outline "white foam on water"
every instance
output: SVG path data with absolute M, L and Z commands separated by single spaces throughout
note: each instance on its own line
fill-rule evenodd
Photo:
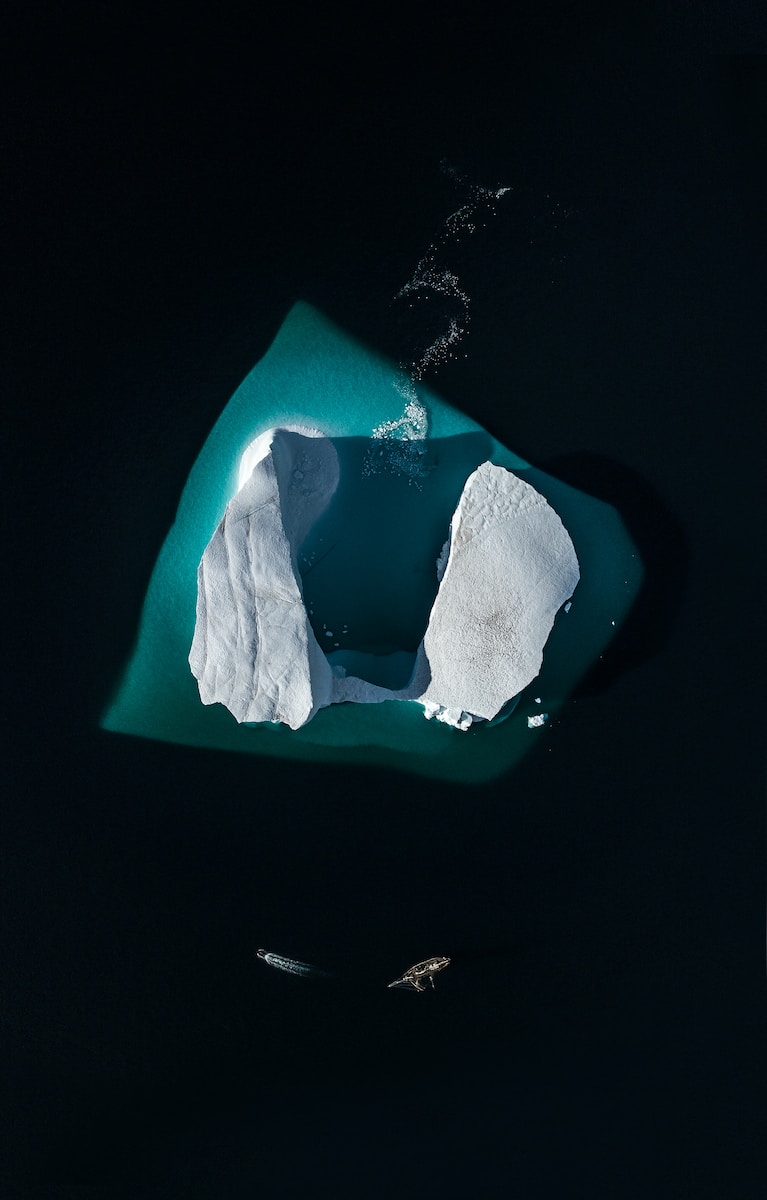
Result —
M 443 161 L 440 169 L 468 193 L 468 199 L 447 217 L 438 236 L 419 261 L 411 277 L 396 294 L 395 300 L 408 299 L 410 306 L 435 297 L 456 303 L 458 311 L 447 316 L 447 323 L 417 356 L 401 366 L 401 374 L 394 386 L 406 403 L 400 415 L 375 427 L 372 432 L 372 444 L 363 464 L 363 477 L 387 471 L 404 476 L 417 487 L 428 471 L 424 444 L 429 432 L 428 410 L 418 392 L 417 385 L 425 376 L 455 356 L 455 350 L 469 330 L 471 298 L 462 286 L 459 278 L 442 260 L 443 255 L 464 236 L 474 233 L 478 226 L 480 214 L 495 215 L 495 202 L 512 189 L 506 187 L 488 188 L 472 183 Z
M 258 949 L 257 956 L 268 965 L 290 974 L 306 978 L 327 976 L 328 972 L 310 964 L 288 958 L 284 956 Z

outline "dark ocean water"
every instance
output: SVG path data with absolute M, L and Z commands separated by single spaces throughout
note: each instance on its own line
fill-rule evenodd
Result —
M 572 54 L 546 58 L 500 53 L 492 32 L 413 53 L 390 31 L 351 59 L 340 31 L 295 39 L 272 30 L 131 29 L 129 17 L 97 17 L 84 35 L 53 24 L 19 44 L 8 111 L 12 157 L 9 325 L 19 364 L 9 444 L 9 558 L 20 616 L 12 627 L 8 696 L 6 887 L 9 1184 L 69 1196 L 78 1184 L 129 1196 L 293 1196 L 312 1188 L 341 1195 L 756 1196 L 763 1111 L 762 409 L 756 360 L 762 337 L 764 62 L 666 50 L 629 63 L 603 27 L 571 16 Z M 97 723 L 133 645 L 147 582 L 195 457 L 229 397 L 269 345 L 294 301 L 303 298 L 357 338 L 399 361 L 419 334 L 393 299 L 457 202 L 456 183 L 439 168 L 442 158 L 480 185 L 512 187 L 488 222 L 451 249 L 450 265 L 473 300 L 464 357 L 442 365 L 429 384 L 533 465 L 619 509 L 646 562 L 645 588 L 621 633 L 521 764 L 489 785 L 449 784 L 391 769 L 259 759 L 106 734 Z M 453 959 L 425 996 L 384 987 L 408 965 L 435 953 Z M 259 947 L 337 971 L 328 980 L 272 972 L 254 956 Z

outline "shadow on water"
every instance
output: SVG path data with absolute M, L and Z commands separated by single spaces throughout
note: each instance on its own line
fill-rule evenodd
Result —
M 610 646 L 610 653 L 593 663 L 576 687 L 575 697 L 603 693 L 623 675 L 652 659 L 670 641 L 676 615 L 679 610 L 689 574 L 689 544 L 679 521 L 652 486 L 643 478 L 626 466 L 604 457 L 587 453 L 576 453 L 557 457 L 536 465 L 552 476 L 609 504 L 617 510 L 639 552 L 644 570 L 642 582 L 632 607 Z

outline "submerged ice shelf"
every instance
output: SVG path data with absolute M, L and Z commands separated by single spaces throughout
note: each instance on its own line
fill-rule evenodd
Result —
M 398 688 L 382 686 L 347 671 L 343 654 L 326 653 L 315 635 L 304 600 L 298 557 L 310 528 L 328 507 L 339 481 L 339 459 L 331 440 L 313 432 L 274 428 L 261 436 L 246 452 L 243 484 L 229 503 L 199 565 L 196 627 L 189 659 L 204 704 L 223 703 L 239 722 L 280 722 L 298 730 L 322 708 L 344 702 L 375 704 L 391 701 L 415 701 L 427 716 L 464 731 L 477 721 L 491 720 L 539 674 L 545 644 L 559 608 L 570 598 L 580 576 L 573 544 L 556 512 L 534 488 L 503 467 L 484 461 L 466 480 L 450 524 L 447 541 L 434 567 L 438 590 L 406 684 Z M 339 594 L 353 588 L 357 561 L 350 535 L 332 563 Z M 398 561 L 372 559 L 372 570 L 381 576 L 399 569 Z M 355 486 L 363 492 L 367 482 L 359 475 Z M 411 531 L 405 527 L 398 535 L 405 542 Z
M 417 449 L 423 468 L 416 487 L 406 473 L 367 472 L 372 430 L 390 420 L 397 406 L 398 367 L 356 342 L 308 305 L 298 304 L 289 312 L 274 342 L 230 399 L 194 463 L 149 583 L 135 646 L 100 723 L 105 730 L 194 746 L 300 760 L 374 763 L 445 779 L 475 781 L 497 777 L 541 740 L 526 724 L 544 706 L 552 718 L 619 630 L 641 584 L 642 567 L 635 547 L 615 509 L 535 469 L 426 387 L 418 388 L 429 413 L 429 435 Z M 501 467 L 542 499 L 551 515 L 559 514 L 581 570 L 571 612 L 559 607 L 574 585 L 571 579 L 551 599 L 553 625 L 534 687 L 523 687 L 509 719 L 473 722 L 465 734 L 423 717 L 425 711 L 492 712 L 467 694 L 421 690 L 422 703 L 399 703 L 377 694 L 375 703 L 328 703 L 316 673 L 329 677 L 330 698 L 354 686 L 400 692 L 412 685 L 420 644 L 434 680 L 443 670 L 427 629 L 437 632 L 449 661 L 457 650 L 444 636 L 447 627 L 458 630 L 458 651 L 466 647 L 470 617 L 454 605 L 476 601 L 474 586 L 449 605 L 453 573 L 460 585 L 457 521 L 453 523 L 450 567 L 439 582 L 435 568 L 468 479 L 484 468 L 494 477 Z M 326 463 L 309 506 L 279 504 L 293 522 L 284 564 L 305 612 L 293 629 L 306 643 L 311 685 L 303 700 L 305 721 L 294 730 L 267 717 L 237 721 L 223 703 L 203 704 L 188 659 L 195 638 L 198 568 L 231 503 L 241 503 L 240 487 L 273 445 L 279 457 L 293 452 L 285 435 L 275 441 L 270 430 L 292 427 Z M 488 545 L 471 570 L 505 559 Z M 333 487 L 330 463 L 334 455 L 339 469 Z M 227 636 L 213 621 L 208 636 Z M 518 686 L 504 679 L 499 694 Z M 458 664 L 446 662 L 443 681 Z M 319 652 L 309 651 L 310 632 Z M 481 618 L 492 627 L 493 611 Z

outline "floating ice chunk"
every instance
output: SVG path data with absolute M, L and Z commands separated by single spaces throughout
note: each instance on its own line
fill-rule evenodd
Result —
M 436 718 L 436 720 L 462 730 L 468 729 L 473 721 L 472 715 L 466 712 L 448 708 L 425 700 L 424 705 L 424 716 L 428 719 Z
M 548 713 L 541 713 L 536 715 L 530 716 L 527 719 L 528 728 L 535 728 L 544 726 L 548 718 Z
M 564 605 L 564 609 L 565 613 L 569 613 L 570 609 L 571 609 L 572 605 L 571 601 L 569 601 Z
M 276 721 L 297 729 L 331 701 L 332 677 L 330 666 L 314 635 L 302 598 L 295 551 L 334 493 L 339 477 L 337 454 L 330 440 L 319 435 L 282 430 L 271 430 L 255 442 L 250 474 L 230 503 L 203 556 L 198 569 L 197 615 L 189 662 L 198 683 L 203 704 L 223 703 L 240 722 Z M 295 467 L 299 465 L 302 479 L 295 478 Z

